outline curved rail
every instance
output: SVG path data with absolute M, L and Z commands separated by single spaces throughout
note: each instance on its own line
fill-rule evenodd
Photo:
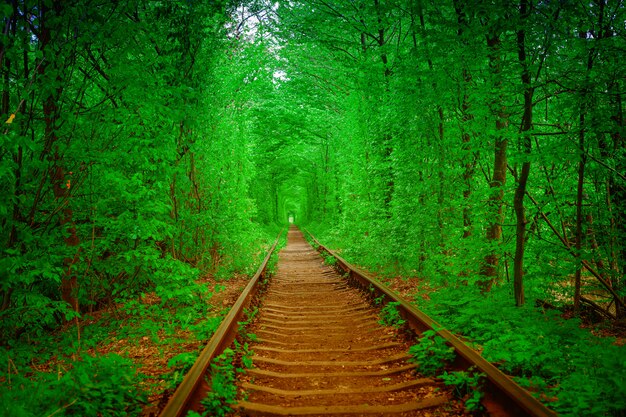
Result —
M 184 417 L 193 406 L 198 404 L 207 390 L 199 390 L 200 386 L 205 383 L 202 377 L 206 372 L 212 360 L 223 352 L 229 346 L 233 343 L 238 331 L 238 322 L 244 313 L 244 309 L 248 307 L 251 301 L 258 291 L 260 278 L 264 275 L 267 265 L 283 233 L 284 228 L 278 235 L 273 245 L 268 252 L 263 262 L 249 282 L 231 309 L 198 357 L 196 361 L 176 390 L 161 413 L 159 417 Z
M 349 263 L 333 251 L 322 245 L 309 231 L 304 229 L 315 243 L 318 251 L 327 253 L 337 260 L 336 266 L 344 272 L 350 281 L 368 291 L 373 291 L 374 295 L 378 297 L 384 295 L 384 303 L 391 302 L 397 302 L 398 311 L 412 329 L 418 334 L 428 330 L 434 330 L 452 346 L 457 354 L 455 364 L 458 368 L 466 369 L 473 366 L 486 375 L 487 383 L 483 403 L 491 416 L 512 416 L 555 417 L 556 413 L 546 407 L 523 388 L 468 346 L 452 333 L 444 329 L 434 320 L 416 308 L 407 301 L 383 284 L 375 280 L 363 271 Z

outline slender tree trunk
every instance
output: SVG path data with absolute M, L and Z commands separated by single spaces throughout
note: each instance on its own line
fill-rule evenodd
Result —
M 494 148 L 494 168 L 492 177 L 489 185 L 492 190 L 489 200 L 490 211 L 489 216 L 489 223 L 486 234 L 487 241 L 493 245 L 501 240 L 502 233 L 504 188 L 506 184 L 508 139 L 502 135 L 502 131 L 507 127 L 502 91 L 500 46 L 501 42 L 498 34 L 491 33 L 487 37 L 487 45 L 489 49 L 489 65 L 495 89 L 498 93 L 491 104 L 492 112 L 496 117 L 495 123 L 496 133 Z M 489 291 L 497 277 L 497 271 L 499 260 L 499 253 L 491 248 L 481 268 L 481 274 L 484 278 L 480 284 L 483 291 Z
M 611 274 L 611 286 L 619 291 L 625 286 L 624 277 L 626 270 L 626 242 L 623 240 L 626 235 L 626 185 L 611 176 L 608 186 L 607 198 L 609 205 L 613 210 L 611 218 L 614 229 L 612 236 L 613 251 L 613 268 L 615 273 Z M 623 110 L 621 95 L 616 94 L 616 110 L 615 115 L 611 118 L 616 122 L 615 131 L 612 135 L 614 151 L 617 155 L 626 154 L 626 141 L 622 134 L 626 125 Z M 617 158 L 617 163 L 616 168 L 618 172 L 626 172 L 626 162 L 625 158 Z M 616 303 L 616 316 L 619 318 L 623 317 L 626 313 L 621 307 L 620 303 Z M 619 91 L 619 82 L 616 82 L 615 90 Z
M 514 261 L 514 293 L 515 301 L 517 306 L 521 306 L 525 303 L 523 282 L 524 270 L 524 256 L 526 237 L 526 230 L 527 220 L 525 214 L 524 200 L 530 169 L 531 137 L 529 133 L 532 127 L 533 105 L 532 101 L 533 97 L 533 89 L 531 85 L 531 80 L 528 68 L 525 45 L 525 39 L 526 35 L 524 25 L 530 13 L 530 6 L 527 0 L 520 0 L 521 29 L 517 33 L 517 37 L 518 59 L 522 69 L 521 76 L 521 80 L 524 87 L 524 110 L 521 128 L 522 140 L 522 148 L 525 154 L 525 158 L 522 164 L 522 168 L 517 181 L 517 185 L 514 198 L 514 208 L 516 215 L 516 245 Z
M 593 67 L 593 63 L 595 52 L 595 46 L 588 51 L 587 57 L 585 77 L 580 99 L 578 146 L 579 155 L 578 168 L 576 210 L 575 241 L 576 256 L 580 259 L 583 245 L 583 232 L 584 216 L 583 211 L 584 181 L 586 162 L 585 140 L 586 120 L 588 105 L 590 82 L 590 73 Z M 581 295 L 581 290 L 582 266 L 579 261 L 575 274 L 574 281 L 574 297 L 573 299 L 574 309 L 577 313 L 580 309 Z M 579 37 L 585 40 L 587 32 L 581 30 Z M 603 5 L 600 9 L 600 28 L 602 25 Z
M 463 65 L 462 72 L 462 79 L 460 91 L 461 106 L 461 138 L 462 148 L 464 153 L 462 159 L 464 168 L 463 177 L 464 186 L 463 195 L 464 202 L 463 211 L 463 239 L 467 238 L 471 236 L 473 231 L 471 204 L 470 199 L 472 192 L 472 181 L 475 169 L 475 160 L 472 155 L 470 149 L 470 144 L 471 136 L 467 129 L 467 125 L 469 121 L 473 120 L 473 116 L 469 111 L 470 107 L 468 91 L 472 81 L 472 76 L 466 65 Z M 468 27 L 468 24 L 464 7 L 460 0 L 454 0 L 454 6 L 457 17 L 457 36 L 462 45 L 467 48 L 467 43 L 463 38 L 465 31 Z
M 475 159 L 471 154 L 470 148 L 471 134 L 464 129 L 462 133 L 462 146 L 465 153 L 463 157 L 465 161 L 463 164 L 464 168 L 463 177 L 464 186 L 463 195 L 464 202 L 463 211 L 463 238 L 469 238 L 473 232 L 472 210 L 471 208 L 472 204 L 470 200 L 473 191 L 472 184 L 475 168 Z M 464 94 L 462 106 L 463 118 L 464 124 L 474 118 L 468 113 L 469 105 L 467 95 Z M 471 77 L 468 71 L 464 69 L 464 73 L 468 73 L 464 77 L 466 85 L 470 83 Z
M 445 165 L 446 151 L 444 147 L 445 130 L 444 129 L 444 110 L 442 104 L 436 103 L 436 110 L 438 119 L 437 126 L 439 158 L 440 158 L 437 168 L 437 174 L 439 185 L 437 191 L 437 201 L 438 205 L 437 212 L 437 221 L 440 238 L 439 246 L 443 248 L 446 240 L 443 214 L 445 198 Z M 419 18 L 422 37 L 426 39 L 427 30 L 425 23 L 424 11 L 422 7 L 417 7 Z M 433 60 L 427 52 L 427 61 L 429 69 L 433 75 L 433 81 L 435 78 Z M 437 84 L 434 80 L 431 85 L 434 92 L 438 90 Z M 414 36 L 415 47 L 416 45 L 416 37 Z M 419 53 L 415 48 L 415 54 Z
M 586 161 L 586 156 L 584 151 L 585 145 L 585 135 L 584 131 L 585 121 L 585 104 L 581 104 L 581 112 L 579 118 L 580 128 L 578 146 L 579 146 L 580 158 L 578 164 L 577 197 L 576 200 L 576 216 L 575 239 L 576 256 L 580 258 L 582 249 L 583 231 L 583 209 L 584 176 Z M 580 264 L 575 271 L 574 293 L 574 309 L 577 313 L 580 309 L 581 293 L 581 274 L 582 266 Z
M 328 185 L 330 181 L 329 177 L 330 165 L 330 149 L 329 145 L 328 140 L 325 140 L 324 145 L 324 184 L 323 207 L 323 221 L 328 223 L 327 215 L 328 195 L 329 189 Z
M 392 136 L 385 126 L 382 136 L 383 161 L 386 168 L 385 173 L 386 177 L 386 181 L 383 200 L 387 218 L 391 218 L 391 203 L 393 196 L 395 187 L 393 166 L 391 162 L 391 157 L 393 153 L 393 145 Z M 385 93 L 389 94 L 390 88 L 389 86 L 392 73 L 389 63 L 388 57 L 385 51 L 385 46 L 388 41 L 386 38 L 386 32 L 383 20 L 383 12 L 381 8 L 380 0 L 374 0 L 374 4 L 377 15 L 378 30 L 377 37 L 377 43 L 381 61 L 383 65 L 384 73 Z M 385 96 L 383 99 L 386 100 Z

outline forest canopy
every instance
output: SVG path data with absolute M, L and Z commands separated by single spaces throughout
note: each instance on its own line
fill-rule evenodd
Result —
M 452 288 L 481 299 L 503 290 L 502 305 L 521 307 L 530 303 L 580 313 L 587 310 L 604 320 L 624 320 L 626 313 L 626 132 L 623 103 L 626 92 L 626 7 L 623 1 L 486 1 L 452 0 L 283 1 L 9 0 L 0 5 L 1 134 L 0 139 L 0 273 L 0 339 L 9 343 L 54 331 L 68 321 L 153 291 L 165 307 L 189 306 L 199 290 L 198 278 L 207 274 L 222 279 L 251 272 L 280 228 L 290 221 L 308 229 L 351 260 L 385 276 L 403 276 L 436 288 Z

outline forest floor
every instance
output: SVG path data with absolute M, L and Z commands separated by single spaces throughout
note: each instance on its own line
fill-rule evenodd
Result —
M 172 359 L 180 355 L 190 354 L 186 362 L 192 363 L 208 340 L 200 340 L 195 332 L 176 326 L 170 326 L 166 323 L 162 323 L 159 329 L 154 333 L 141 328 L 143 322 L 134 320 L 132 315 L 124 311 L 121 305 L 116 304 L 83 316 L 80 320 L 70 322 L 59 330 L 59 335 L 76 333 L 76 328 L 97 327 L 109 330 L 111 317 L 125 326 L 118 326 L 118 331 L 113 330 L 96 345 L 82 351 L 82 353 L 97 357 L 112 354 L 131 359 L 140 380 L 140 391 L 146 394 L 147 400 L 140 415 L 146 417 L 158 416 L 175 389 L 174 381 L 179 382 L 185 373 L 171 364 Z M 209 314 L 222 318 L 236 301 L 250 278 L 245 275 L 236 275 L 227 280 L 216 280 L 210 276 L 200 279 L 199 283 L 211 288 L 217 289 L 209 299 L 210 307 Z M 53 373 L 68 367 L 68 359 L 76 360 L 81 354 L 72 354 L 70 358 L 65 355 L 59 354 L 51 357 L 41 364 L 33 363 L 31 367 L 34 372 Z M 139 301 L 143 307 L 158 306 L 162 301 L 153 293 L 142 294 Z
M 169 339 L 174 339 L 174 343 L 166 343 L 162 350 L 160 345 L 151 341 L 148 337 L 143 336 L 143 342 L 136 354 L 130 354 L 114 344 L 108 345 L 115 349 L 111 352 L 122 355 L 127 354 L 132 358 L 138 368 L 138 372 L 149 377 L 143 382 L 148 394 L 148 402 L 140 415 L 147 417 L 157 416 L 167 403 L 174 390 L 166 387 L 165 375 L 172 373 L 172 369 L 168 366 L 168 362 L 177 355 L 187 352 L 197 352 L 204 347 L 207 341 L 199 341 L 192 332 L 179 329 L 174 337 Z M 229 311 L 249 281 L 250 277 L 243 275 L 235 275 L 231 279 L 216 281 L 210 276 L 205 278 L 201 282 L 212 284 L 211 286 L 220 286 L 221 291 L 214 293 L 210 300 L 216 314 L 223 316 Z
M 530 305 L 524 312 L 511 306 L 503 309 L 496 293 L 490 303 L 465 297 L 468 288 L 452 291 L 446 288 L 437 288 L 418 278 L 371 274 L 452 330 L 463 329 L 460 336 L 486 357 L 497 358 L 502 370 L 545 397 L 554 399 L 561 388 L 571 389 L 568 373 L 560 369 L 562 357 L 567 356 L 578 367 L 571 372 L 572 385 L 577 385 L 583 373 L 589 382 L 582 394 L 572 391 L 563 409 L 576 411 L 581 406 L 574 403 L 576 398 L 594 398 L 598 384 L 608 381 L 609 385 L 599 390 L 620 395 L 621 383 L 612 377 L 624 354 L 626 343 L 626 324 L 598 321 L 592 316 L 574 317 L 570 309 L 543 311 Z M 144 398 L 140 415 L 144 417 L 158 416 L 182 378 L 249 280 L 249 276 L 237 275 L 227 280 L 218 280 L 208 275 L 198 281 L 208 290 L 201 303 L 204 307 L 192 306 L 192 323 L 183 324 L 175 317 L 185 314 L 181 309 L 162 307 L 160 298 L 150 292 L 135 300 L 134 310 L 129 310 L 129 305 L 114 304 L 105 309 L 84 315 L 78 322 L 80 337 L 76 336 L 77 322 L 71 321 L 54 334 L 47 336 L 49 346 L 36 340 L 25 354 L 14 350 L 9 358 L 9 379 L 13 375 L 36 380 L 40 376 L 47 375 L 43 380 L 52 386 L 86 357 L 100 358 L 117 355 L 130 361 L 136 370 L 135 386 Z M 522 334 L 512 337 L 511 325 L 503 320 L 507 315 L 518 321 Z M 496 346 L 512 346 L 510 351 L 497 351 Z M 27 386 L 22 397 L 17 399 L 24 402 L 29 395 Z M 594 369 L 593 379 L 588 378 L 586 370 Z M 565 346 L 572 346 L 566 355 L 562 355 Z M 519 345 L 525 338 L 530 340 L 529 344 Z M 554 364 L 551 369 L 545 369 L 546 364 Z M 0 379 L 0 387 L 8 381 Z M 199 304 L 196 299 L 189 304 Z M 545 341 L 546 345 L 535 343 Z
M 626 321 L 622 320 L 615 321 L 601 320 L 593 311 L 585 310 L 577 317 L 571 308 L 562 308 L 560 315 L 565 320 L 576 318 L 580 318 L 580 328 L 587 330 L 592 334 L 599 337 L 611 337 L 615 338 L 615 346 L 626 346 Z M 421 279 L 413 277 L 409 278 L 398 276 L 387 278 L 377 274 L 371 273 L 369 274 L 384 283 L 407 300 L 413 300 L 418 297 L 426 301 L 430 300 L 430 294 L 437 291 L 437 288 L 431 286 Z
M 143 337 L 143 342 L 136 354 L 128 353 L 138 367 L 138 372 L 149 377 L 143 382 L 148 394 L 148 402 L 140 415 L 147 417 L 157 416 L 167 403 L 174 390 L 166 387 L 165 375 L 174 372 L 168 365 L 169 361 L 177 355 L 187 352 L 198 352 L 203 348 L 207 341 L 200 341 L 189 331 L 179 330 L 174 338 L 174 343 L 166 343 L 161 350 L 161 345 L 153 342 L 148 337 Z M 209 276 L 203 279 L 201 283 L 209 283 L 211 287 L 219 286 L 222 291 L 215 292 L 210 300 L 215 314 L 222 316 L 228 312 L 247 284 L 250 277 L 243 275 L 235 275 L 231 279 L 217 281 Z M 124 350 L 111 343 L 114 353 L 122 355 L 127 354 Z

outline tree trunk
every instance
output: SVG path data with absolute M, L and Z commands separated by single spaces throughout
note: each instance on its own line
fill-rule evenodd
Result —
M 521 146 L 526 156 L 522 164 L 522 168 L 519 176 L 517 179 L 517 185 L 514 198 L 514 208 L 516 215 L 516 245 L 514 261 L 514 295 L 516 304 L 518 307 L 523 305 L 525 301 L 524 296 L 523 278 L 524 272 L 524 256 L 526 237 L 526 230 L 527 220 L 525 214 L 524 200 L 530 169 L 531 137 L 529 133 L 532 127 L 533 107 L 533 89 L 531 85 L 531 78 L 529 72 L 525 47 L 525 40 L 526 34 L 523 26 L 528 18 L 530 11 L 530 7 L 527 0 L 520 0 L 520 7 L 521 27 L 517 34 L 518 59 L 522 68 L 521 75 L 521 80 L 524 87 L 524 109 L 522 122 L 521 126 L 522 142 Z
M 613 203 L 615 214 L 611 216 L 615 225 L 614 242 L 614 268 L 617 273 L 611 275 L 611 282 L 614 289 L 622 290 L 625 284 L 624 280 L 624 276 L 626 272 L 626 243 L 624 237 L 626 237 L 626 185 L 618 180 L 616 181 L 612 176 L 609 186 L 610 197 Z M 617 154 L 626 154 L 626 141 L 622 135 L 624 131 L 625 125 L 621 96 L 616 94 L 617 109 L 614 119 L 617 125 L 613 136 L 614 148 Z M 618 172 L 626 172 L 626 162 L 625 158 L 618 158 L 616 168 Z M 616 303 L 616 315 L 618 318 L 623 317 L 626 313 L 621 307 L 620 303 Z M 616 88 L 619 87 L 619 83 L 617 83 Z
M 383 195 L 383 199 L 386 217 L 391 219 L 391 202 L 393 198 L 394 190 L 395 186 L 393 166 L 391 162 L 391 157 L 393 153 L 393 143 L 392 136 L 385 125 L 382 135 L 382 154 L 384 166 L 386 167 L 384 174 L 387 178 L 385 180 L 385 187 Z M 385 88 L 385 93 L 389 95 L 390 89 L 390 78 L 392 74 L 387 54 L 385 52 L 385 46 L 388 41 L 386 38 L 386 29 L 383 20 L 383 12 L 381 8 L 380 0 L 374 0 L 374 4 L 377 16 L 378 30 L 376 39 L 377 41 L 380 58 L 383 65 Z M 386 100 L 387 96 L 382 98 Z
M 43 109 L 45 128 L 44 133 L 46 148 L 49 152 L 47 156 L 50 163 L 49 175 L 56 203 L 62 207 L 59 225 L 68 234 L 64 238 L 65 245 L 73 248 L 78 246 L 80 241 L 76 233 L 70 201 L 71 180 L 66 179 L 66 173 L 62 165 L 63 161 L 58 152 L 53 150 L 54 146 L 58 139 L 57 134 L 58 109 L 57 102 L 61 96 L 62 88 L 60 84 L 60 71 L 52 59 L 54 55 L 51 50 L 51 29 L 48 21 L 51 15 L 61 16 L 63 11 L 61 0 L 52 1 L 52 9 L 44 5 L 41 10 L 41 28 L 40 35 L 41 49 L 48 58 L 39 67 L 39 72 L 43 78 L 50 72 L 54 73 L 55 80 L 60 85 L 46 97 L 43 103 Z M 61 281 L 61 298 L 69 304 L 75 312 L 79 311 L 78 299 L 76 294 L 77 286 L 77 279 L 72 267 L 78 262 L 80 249 L 76 248 L 74 256 L 65 258 L 63 262 L 65 271 Z
M 595 52 L 595 46 L 588 51 L 587 57 L 585 77 L 580 99 L 578 147 L 579 154 L 577 186 L 576 209 L 575 242 L 575 252 L 578 259 L 580 259 L 581 255 L 583 239 L 583 210 L 584 180 L 586 161 L 585 141 L 586 115 L 588 107 L 588 103 L 590 82 L 590 73 L 593 67 L 593 63 Z M 573 303 L 575 312 L 580 311 L 581 297 L 581 282 L 582 266 L 579 262 L 575 273 L 574 284 L 574 292 Z M 586 38 L 588 32 L 581 30 L 579 36 L 582 40 Z M 600 12 L 600 27 L 602 22 L 603 8 L 601 5 Z
M 491 109 L 496 118 L 495 122 L 496 134 L 494 146 L 494 171 L 489 185 L 492 190 L 488 204 L 491 209 L 488 228 L 486 234 L 487 241 L 493 245 L 501 240 L 503 217 L 503 199 L 506 180 L 508 139 L 502 136 L 502 132 L 507 126 L 505 110 L 503 103 L 501 72 L 501 63 L 500 50 L 501 42 L 498 34 L 491 33 L 487 37 L 487 45 L 489 49 L 489 65 L 495 89 L 498 93 L 491 103 Z M 499 253 L 491 248 L 481 268 L 481 274 L 484 278 L 480 283 L 482 290 L 486 292 L 490 290 L 493 283 L 497 278 L 497 269 L 499 261 Z
M 472 179 L 474 175 L 475 165 L 475 158 L 472 157 L 470 143 L 471 137 L 466 126 L 469 121 L 473 120 L 473 116 L 469 111 L 470 105 L 467 91 L 472 81 L 472 76 L 466 65 L 463 65 L 462 72 L 462 78 L 460 91 L 461 107 L 461 138 L 462 148 L 464 153 L 462 157 L 464 169 L 463 176 L 463 180 L 465 187 L 463 191 L 464 206 L 463 207 L 463 239 L 471 237 L 473 230 L 470 198 L 472 193 Z M 466 15 L 463 5 L 460 0 L 454 0 L 454 6 L 457 17 L 457 36 L 464 47 L 468 47 L 467 43 L 463 38 L 464 33 L 468 26 Z
M 11 249 L 17 244 L 17 229 L 16 225 L 20 217 L 20 212 L 19 197 L 21 185 L 22 163 L 22 147 L 19 146 L 17 152 L 13 157 L 13 161 L 15 165 L 14 175 L 15 179 L 13 192 L 14 194 L 12 216 L 7 245 L 7 249 Z M 10 97 L 11 62 L 6 55 L 7 46 L 3 41 L 0 45 L 0 69 L 2 76 L 2 94 L 0 104 L 0 117 L 6 118 L 0 122 L 11 120 Z M 12 15 L 2 22 L 4 26 L 2 34 L 8 40 L 15 37 L 15 33 L 18 13 L 17 10 L 17 5 L 14 4 Z M 13 288 L 8 287 L 0 292 L 1 300 L 0 311 L 5 311 L 10 307 Z
M 586 160 L 586 156 L 584 152 L 585 140 L 584 128 L 585 124 L 585 104 L 581 104 L 581 111 L 579 119 L 580 125 L 579 140 L 578 144 L 580 153 L 580 158 L 578 164 L 577 197 L 576 200 L 576 216 L 575 239 L 576 256 L 580 259 L 582 247 L 583 234 L 582 230 L 583 222 L 583 214 L 582 209 L 583 205 L 584 177 Z M 581 274 L 582 266 L 578 265 L 575 273 L 574 292 L 574 309 L 577 313 L 580 309 L 581 295 Z
M 438 138 L 439 162 L 437 165 L 437 175 L 439 184 L 437 192 L 437 221 L 440 240 L 439 245 L 441 248 L 445 247 L 445 229 L 443 215 L 445 196 L 444 190 L 445 184 L 445 159 L 446 153 L 444 143 L 445 134 L 444 127 L 444 110 L 441 104 L 437 102 L 436 108 L 438 119 L 437 128 Z M 424 9 L 418 6 L 418 11 L 422 37 L 426 40 L 427 29 L 425 25 Z M 431 57 L 427 53 L 427 61 L 430 72 L 434 72 L 434 65 Z M 435 92 L 438 90 L 437 83 L 433 81 L 432 88 Z M 415 54 L 418 54 L 416 40 L 414 36 L 414 42 L 416 47 Z M 436 78 L 433 75 L 433 80 Z

